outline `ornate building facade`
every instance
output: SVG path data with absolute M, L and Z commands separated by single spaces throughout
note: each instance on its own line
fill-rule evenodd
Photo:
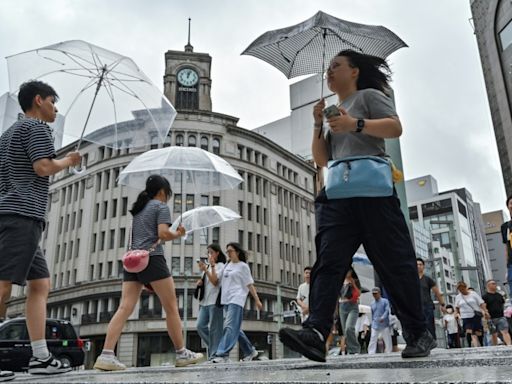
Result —
M 252 299 L 248 299 L 245 307 L 243 328 L 259 350 L 271 358 L 287 355 L 276 336 L 281 319 L 277 314 L 290 309 L 290 302 L 295 299 L 297 286 L 302 282 L 303 269 L 315 261 L 314 236 L 315 231 L 314 206 L 315 169 L 311 165 L 260 134 L 239 127 L 237 118 L 213 112 L 210 94 L 211 84 L 211 57 L 207 54 L 194 52 L 189 43 L 183 51 L 168 51 L 165 55 L 164 91 L 179 113 L 164 144 L 154 142 L 145 148 L 115 150 L 86 143 L 81 150 L 87 170 L 82 176 L 63 171 L 51 179 L 48 223 L 42 243 L 51 273 L 52 288 L 48 304 L 48 317 L 65 318 L 72 322 L 82 338 L 89 339 L 91 347 L 87 354 L 86 366 L 90 367 L 102 348 L 108 323 L 120 303 L 122 267 L 121 258 L 126 249 L 131 223 L 129 211 L 139 191 L 117 185 L 116 180 L 122 169 L 137 155 L 151 148 L 174 145 L 199 147 L 224 157 L 240 174 L 245 181 L 237 189 L 207 194 L 181 194 L 176 190 L 169 205 L 174 218 L 184 211 L 203 205 L 222 205 L 240 213 L 242 219 L 166 244 L 166 256 L 176 283 L 177 294 L 188 346 L 195 351 L 203 348 L 195 327 L 198 305 L 193 296 L 194 285 L 201 274 L 194 259 L 205 255 L 207 244 L 217 242 L 223 247 L 230 241 L 238 241 L 249 253 L 248 262 L 265 309 L 258 313 Z M 117 348 L 119 359 L 130 366 L 160 365 L 172 362 L 174 349 L 165 329 L 165 314 L 156 295 L 145 292 L 125 327 Z M 24 311 L 24 290 L 16 287 L 8 307 L 8 317 L 22 315 Z M 63 154 L 72 148 L 72 144 L 59 152 Z M 234 359 L 239 351 L 233 351 Z

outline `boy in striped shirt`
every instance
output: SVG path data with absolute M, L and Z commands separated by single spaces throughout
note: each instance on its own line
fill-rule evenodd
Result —
M 18 96 L 18 100 L 25 115 L 2 134 L 0 138 L 0 298 L 3 303 L 9 298 L 12 284 L 23 285 L 27 284 L 26 320 L 33 353 L 29 365 L 29 374 L 54 374 L 70 371 L 70 367 L 63 364 L 49 353 L 45 337 L 46 311 L 47 299 L 50 288 L 49 270 L 39 244 L 45 224 L 48 201 L 49 177 L 64 169 L 81 163 L 81 155 L 77 152 L 71 152 L 61 159 L 56 159 L 51 128 L 46 124 L 55 121 L 57 110 L 55 105 L 58 95 L 52 87 L 40 81 L 30 81 L 21 85 Z M 0 381 L 15 378 L 13 374 L 3 380 L 0 373 Z

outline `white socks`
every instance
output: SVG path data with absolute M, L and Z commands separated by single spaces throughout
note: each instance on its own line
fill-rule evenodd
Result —
M 39 359 L 44 359 L 48 358 L 50 354 L 48 348 L 47 349 L 47 344 L 45 339 L 35 341 L 31 342 L 32 352 L 33 350 L 33 356 Z
M 183 346 L 180 350 L 176 350 L 177 355 L 182 355 L 186 352 L 186 348 L 184 347 Z
M 101 353 L 102 356 L 106 358 L 115 358 L 115 354 L 113 350 L 111 350 L 103 349 Z

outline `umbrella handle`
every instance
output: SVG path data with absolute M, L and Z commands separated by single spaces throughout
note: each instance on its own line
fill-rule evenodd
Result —
M 76 166 L 78 167 L 73 167 L 71 168 L 71 172 L 75 175 L 81 175 L 86 172 L 86 167 L 84 166 Z

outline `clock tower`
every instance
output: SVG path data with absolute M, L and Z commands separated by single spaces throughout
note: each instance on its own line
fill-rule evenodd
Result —
M 189 20 L 189 36 L 187 44 L 184 51 L 166 51 L 165 57 L 164 93 L 178 111 L 192 111 L 197 110 L 212 111 L 211 92 L 211 56 L 205 53 L 197 53 L 193 51 L 193 47 L 190 43 L 190 18 Z

